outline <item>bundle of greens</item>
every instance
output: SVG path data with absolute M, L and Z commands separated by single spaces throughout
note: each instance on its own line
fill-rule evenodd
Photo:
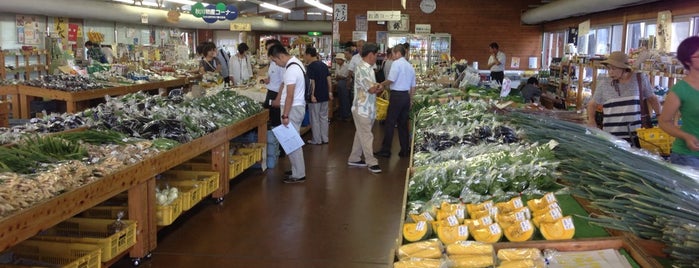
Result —
M 637 152 L 610 136 L 598 130 L 590 130 L 581 125 L 543 117 L 512 112 L 507 118 L 525 131 L 527 139 L 536 140 L 556 139 L 561 143 L 555 151 L 556 157 L 561 160 L 560 170 L 565 172 L 564 181 L 574 186 L 572 193 L 592 201 L 592 206 L 605 213 L 588 219 L 592 222 L 608 228 L 630 232 L 644 238 L 661 241 L 668 246 L 667 250 L 680 266 L 696 262 L 699 249 L 699 240 L 696 236 L 699 219 L 699 176 L 695 170 L 687 171 Z
M 555 171 L 559 163 L 554 160 L 551 151 L 555 145 L 555 141 L 548 144 L 517 145 L 499 146 L 498 150 L 458 160 L 450 160 L 431 163 L 423 160 L 424 166 L 416 166 L 415 171 L 409 182 L 408 195 L 410 201 L 421 200 L 430 200 L 436 192 L 474 203 L 493 198 L 497 200 L 505 200 L 522 193 L 540 194 L 558 187 L 555 183 Z
M 79 160 L 88 156 L 86 149 L 78 142 L 66 140 L 58 137 L 31 135 L 26 135 L 17 145 L 10 147 L 0 147 L 0 169 L 4 172 L 13 172 L 23 174 L 35 173 L 42 164 L 52 164 L 67 160 Z

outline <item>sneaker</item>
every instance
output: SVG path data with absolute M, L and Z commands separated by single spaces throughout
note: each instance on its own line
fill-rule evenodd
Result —
M 323 143 L 321 142 L 316 142 L 312 140 L 307 140 L 307 142 L 305 143 L 312 145 L 320 145 Z
M 290 169 L 289 171 L 286 171 L 285 170 L 284 175 L 288 176 L 292 175 L 292 171 Z
M 300 183 L 305 181 L 307 177 L 297 178 L 288 177 L 282 180 L 284 181 L 282 182 L 290 184 L 295 183 Z
M 352 162 L 348 162 L 349 167 L 350 166 L 365 167 L 367 166 L 367 165 L 365 161 L 361 160 L 360 161 Z
M 379 152 L 374 152 L 374 156 L 384 157 L 386 158 L 390 158 L 391 154 L 390 152 L 382 151 L 377 151 Z
M 370 172 L 375 173 L 381 173 L 382 171 L 379 166 L 380 165 L 373 165 L 368 168 Z

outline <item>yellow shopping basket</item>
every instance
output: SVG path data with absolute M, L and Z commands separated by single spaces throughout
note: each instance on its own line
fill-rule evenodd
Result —
M 649 151 L 657 154 L 666 156 L 670 154 L 672 145 L 675 139 L 673 136 L 671 136 L 658 127 L 657 126 L 652 128 L 640 128 L 636 130 L 638 135 L 641 148 L 645 149 Z
M 387 116 L 387 112 L 389 103 L 386 91 L 382 91 L 384 92 L 379 95 L 377 95 L 376 102 L 376 120 L 385 120 Z

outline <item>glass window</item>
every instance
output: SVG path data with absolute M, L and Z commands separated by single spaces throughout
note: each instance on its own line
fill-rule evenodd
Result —
M 699 35 L 699 17 L 694 17 L 693 20 L 693 35 Z
M 626 52 L 628 53 L 631 49 L 637 49 L 639 44 L 639 41 L 642 37 L 642 33 L 641 29 L 643 23 L 640 22 L 636 23 L 629 23 L 627 26 Z
M 672 22 L 672 30 L 671 35 L 672 37 L 670 50 L 674 52 L 677 51 L 677 47 L 678 47 L 680 42 L 688 37 L 689 37 L 690 31 L 690 23 L 689 19 L 684 21 Z
M 644 37 L 648 37 L 652 35 L 653 36 L 657 36 L 656 32 L 657 26 L 656 24 L 652 24 L 646 23 L 645 26 L 645 32 L 643 36 Z
M 623 35 L 622 30 L 623 32 L 623 25 L 613 25 L 612 28 L 611 49 L 610 53 L 611 52 L 616 51 L 621 51 L 622 49 L 622 45 Z
M 591 50 L 591 51 L 590 55 L 597 54 L 607 54 L 611 51 L 609 51 L 610 47 L 610 27 L 603 27 L 605 28 L 600 28 L 596 30 L 596 40 L 594 50 Z

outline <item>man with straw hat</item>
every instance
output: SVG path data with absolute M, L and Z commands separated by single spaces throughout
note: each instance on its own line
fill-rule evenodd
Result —
M 628 56 L 622 52 L 617 51 L 610 54 L 607 60 L 602 62 L 608 70 L 607 76 L 600 77 L 596 85 L 595 91 L 587 106 L 588 125 L 592 127 L 596 127 L 595 120 L 595 112 L 598 105 L 602 105 L 604 114 L 603 125 L 603 129 L 613 135 L 626 140 L 633 145 L 638 147 L 638 142 L 632 139 L 632 133 L 641 127 L 641 105 L 642 101 L 648 101 L 657 115 L 660 115 L 660 105 L 656 97 L 653 92 L 647 75 L 633 72 L 628 60 Z
M 349 79 L 349 71 L 348 64 L 346 64 L 346 57 L 344 53 L 337 53 L 335 57 L 336 66 L 335 71 L 335 78 L 337 82 L 337 89 L 339 101 L 339 120 L 349 120 L 351 117 L 351 108 L 350 104 L 351 100 L 350 96 Z

